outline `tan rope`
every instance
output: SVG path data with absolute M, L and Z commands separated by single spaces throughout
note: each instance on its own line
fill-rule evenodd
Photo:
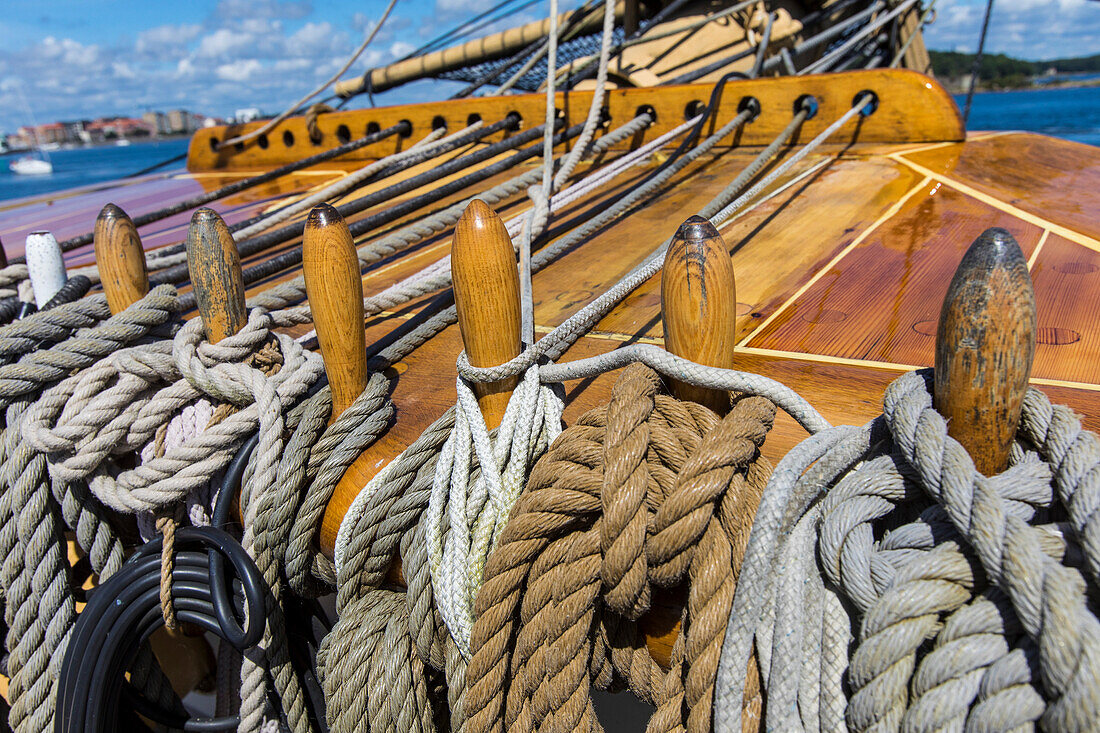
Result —
M 336 110 L 329 105 L 317 102 L 311 105 L 305 113 L 304 118 L 310 140 L 315 144 L 320 144 L 322 140 L 322 135 L 318 123 L 319 116 Z
M 562 434 L 536 466 L 486 568 L 484 584 L 478 596 L 465 703 L 470 729 L 481 731 L 600 731 L 592 704 L 591 689 L 612 689 L 625 683 L 634 693 L 657 708 L 647 730 L 709 732 L 715 677 L 739 565 L 757 504 L 772 469 L 758 451 L 774 419 L 775 405 L 760 397 L 739 398 L 724 419 L 695 403 L 681 402 L 660 392 L 659 376 L 647 367 L 636 364 L 624 370 L 607 407 L 589 412 Z M 676 588 L 686 580 L 689 586 L 680 635 L 672 650 L 670 671 L 663 671 L 648 651 L 638 619 L 651 608 L 657 588 Z M 762 708 L 756 662 L 752 659 L 747 675 L 756 694 L 745 708 L 754 730 Z

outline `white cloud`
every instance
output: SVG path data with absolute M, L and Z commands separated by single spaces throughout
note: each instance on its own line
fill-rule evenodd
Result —
M 215 72 L 218 78 L 228 81 L 237 82 L 243 82 L 247 81 L 255 74 L 263 69 L 263 65 L 256 59 L 244 59 L 221 65 L 216 68 Z
M 993 7 L 985 49 L 988 53 L 1001 53 L 1018 58 L 1036 60 L 1100 54 L 1100 3 L 1090 0 L 998 0 Z M 925 31 L 927 45 L 933 49 L 962 51 L 973 53 L 977 47 L 986 4 L 983 0 L 941 0 L 937 5 L 937 19 Z
M 227 56 L 246 49 L 253 42 L 253 37 L 247 33 L 242 33 L 223 28 L 205 36 L 200 41 L 196 54 L 200 57 L 215 58 Z

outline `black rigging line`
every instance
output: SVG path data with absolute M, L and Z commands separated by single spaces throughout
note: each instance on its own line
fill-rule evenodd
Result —
M 980 67 L 994 0 L 988 0 L 986 7 L 977 50 L 972 67 L 968 91 L 965 104 L 963 116 L 964 127 L 968 121 L 977 80 L 980 73 Z
M 136 228 L 206 204 L 218 199 L 270 181 L 287 174 L 318 163 L 323 162 L 379 141 L 395 134 L 411 135 L 411 124 L 404 120 L 388 128 L 367 135 L 359 139 L 329 150 L 287 164 L 255 176 L 232 183 L 215 190 L 176 203 L 158 210 L 132 218 Z M 63 253 L 93 242 L 94 234 L 91 232 L 71 238 L 60 243 L 60 247 Z M 25 255 L 11 259 L 12 264 L 25 262 Z

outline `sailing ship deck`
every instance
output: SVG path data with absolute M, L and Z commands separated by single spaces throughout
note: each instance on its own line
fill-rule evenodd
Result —
M 738 346 L 736 368 L 766 375 L 793 387 L 833 423 L 861 424 L 880 413 L 882 391 L 899 373 L 931 363 L 938 315 L 949 280 L 965 249 L 988 226 L 1009 229 L 1027 256 L 1038 301 L 1039 331 L 1032 383 L 1082 414 L 1086 428 L 1100 431 L 1100 299 L 1089 295 L 1100 288 L 1100 149 L 1030 134 L 978 132 L 959 142 L 890 144 L 843 137 L 806 157 L 752 206 L 721 227 L 737 276 Z M 617 281 L 739 173 L 761 148 L 754 145 L 723 150 L 702 158 L 676 177 L 661 195 L 560 257 L 533 277 L 536 331 L 544 334 Z M 122 185 L 41 197 L 0 208 L 0 235 L 13 257 L 28 230 L 47 228 L 60 239 L 87 232 L 100 206 L 111 200 L 135 216 L 255 173 L 255 169 L 227 169 L 148 177 Z M 381 462 L 389 459 L 455 402 L 454 360 L 463 346 L 453 325 L 395 366 L 397 418 L 386 439 L 374 447 Z M 660 284 L 655 277 L 632 294 L 564 355 L 563 361 L 603 353 L 630 342 L 661 343 Z M 230 225 L 335 180 L 361 162 L 324 163 L 215 203 Z M 448 231 L 365 270 L 364 293 L 373 294 L 448 254 Z M 660 155 L 557 214 L 551 226 L 560 234 L 573 221 L 623 195 L 659 162 Z M 435 295 L 367 320 L 367 348 L 375 350 L 416 324 Z M 566 423 L 607 400 L 615 374 L 567 385 Z M 182 213 L 145 228 L 143 239 L 147 250 L 181 241 L 189 218 Z M 806 435 L 784 415 L 768 438 L 764 452 L 775 461 Z M 530 202 L 520 196 L 498 208 L 505 219 L 527 209 Z M 70 267 L 92 262 L 91 245 L 68 253 Z M 300 273 L 296 269 L 251 286 L 250 295 Z M 244 267 L 300 244 L 296 239 L 243 263 Z M 438 203 L 440 208 L 476 193 L 467 190 Z M 409 169 L 406 177 L 438 164 L 438 159 Z M 358 197 L 382 187 L 391 179 L 357 190 Z M 484 183 L 485 188 L 514 174 L 506 172 Z M 773 166 L 799 148 L 792 144 Z

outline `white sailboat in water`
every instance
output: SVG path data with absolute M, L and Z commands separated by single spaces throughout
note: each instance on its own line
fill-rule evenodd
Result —
M 31 128 L 35 146 L 35 154 L 24 155 L 10 162 L 9 169 L 14 173 L 20 175 L 49 175 L 53 173 L 53 167 L 49 157 L 37 137 L 37 124 L 29 105 L 20 87 L 18 89 L 19 96 L 31 121 Z

